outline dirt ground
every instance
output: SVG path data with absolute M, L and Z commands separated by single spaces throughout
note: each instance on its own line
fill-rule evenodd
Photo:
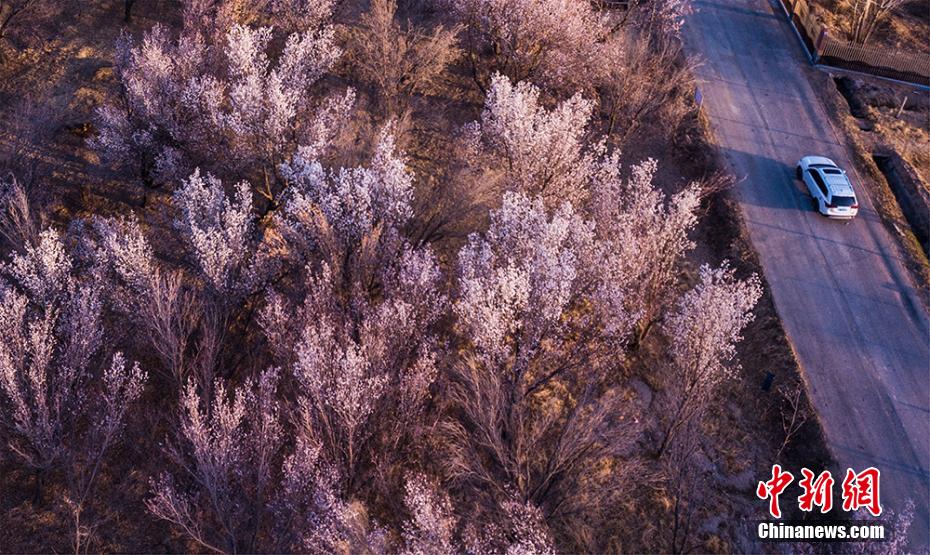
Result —
M 0 167 L 14 171 L 19 179 L 27 185 L 44 212 L 63 220 L 92 210 L 96 213 L 122 210 L 127 203 L 137 205 L 143 199 L 138 192 L 116 181 L 85 142 L 92 132 L 93 111 L 113 86 L 112 61 L 115 41 L 123 31 L 137 37 L 156 23 L 165 21 L 165 14 L 176 14 L 175 3 L 168 0 L 154 0 L 150 2 L 136 2 L 131 23 L 123 22 L 122 2 L 61 2 L 61 11 L 46 19 L 22 21 L 12 30 L 10 42 L 3 45 L 6 62 L 0 65 L 0 156 Z
M 907 226 L 922 246 L 923 254 L 908 245 L 908 237 L 903 237 L 905 245 L 915 259 L 911 265 L 917 272 L 917 283 L 927 283 L 926 256 L 930 251 L 930 152 L 930 92 L 906 85 L 875 78 L 839 74 L 832 79 L 836 89 L 831 95 L 835 100 L 839 118 L 845 122 L 844 129 L 858 152 L 857 160 L 863 169 L 874 176 L 879 187 L 888 188 L 880 193 L 886 218 L 899 228 Z M 897 218 L 899 212 L 904 218 Z
M 900 155 L 920 176 L 924 187 L 928 187 L 930 176 L 930 92 L 905 85 L 877 79 L 846 77 L 837 83 L 849 103 L 852 115 L 862 120 L 861 131 L 871 134 L 876 149 L 892 150 Z

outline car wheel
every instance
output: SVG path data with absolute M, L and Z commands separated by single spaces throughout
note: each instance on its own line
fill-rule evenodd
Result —
M 819 213 L 820 213 L 820 205 L 819 200 L 815 197 L 812 196 L 812 205 L 815 211 Z
M 802 174 L 802 169 L 800 165 L 796 167 L 796 177 L 798 180 L 802 180 L 803 179 Z

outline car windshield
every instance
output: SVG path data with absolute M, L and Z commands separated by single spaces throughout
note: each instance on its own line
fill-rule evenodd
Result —
M 856 200 L 854 197 L 836 196 L 831 200 L 833 200 L 832 204 L 842 207 L 848 207 L 852 206 L 856 204 Z

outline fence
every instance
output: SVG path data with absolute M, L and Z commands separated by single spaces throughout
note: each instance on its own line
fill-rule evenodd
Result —
M 806 0 L 780 0 L 785 8 L 812 57 L 814 62 L 919 84 L 930 87 L 930 54 L 915 52 L 906 52 L 890 49 L 861 45 L 830 36 L 826 27 L 817 21 Z

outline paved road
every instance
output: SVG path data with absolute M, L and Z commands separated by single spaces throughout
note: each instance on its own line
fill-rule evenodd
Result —
M 695 12 L 685 20 L 686 47 L 704 62 L 698 73 L 706 109 L 717 140 L 737 176 L 746 178 L 739 184 L 739 198 L 753 243 L 759 254 L 780 315 L 799 356 L 831 448 L 844 472 L 847 466 L 859 471 L 873 465 L 881 469 L 882 504 L 898 509 L 906 498 L 913 498 L 918 508 L 911 534 L 911 549 L 927 553 L 930 494 L 930 360 L 927 316 L 893 237 L 884 227 L 863 181 L 859 180 L 860 217 L 849 224 L 828 220 L 814 212 L 804 186 L 793 178 L 795 162 L 805 154 L 821 154 L 854 172 L 824 109 L 806 77 L 812 70 L 791 28 L 766 0 L 695 0 Z M 835 502 L 841 488 L 834 486 Z

